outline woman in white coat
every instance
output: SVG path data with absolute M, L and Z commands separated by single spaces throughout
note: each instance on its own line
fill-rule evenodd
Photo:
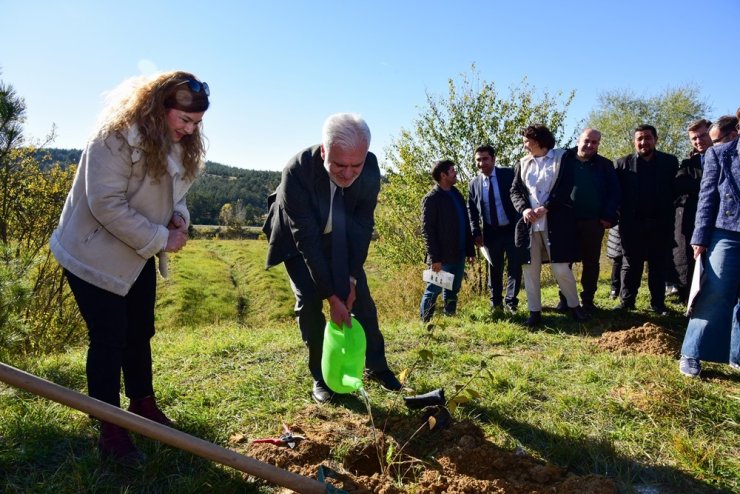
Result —
M 166 252 L 177 252 L 186 244 L 189 214 L 185 201 L 185 194 L 202 167 L 205 151 L 201 127 L 202 118 L 209 105 L 209 87 L 189 73 L 176 71 L 145 78 L 128 79 L 112 92 L 111 101 L 82 155 L 57 228 L 51 237 L 51 250 L 62 267 L 88 328 L 89 342 L 86 368 L 89 396 L 120 407 L 120 380 L 123 373 L 126 395 L 130 401 L 129 411 L 167 425 L 172 424 L 157 405 L 154 397 L 150 340 L 154 333 L 154 311 L 156 292 L 155 257 L 159 257 L 159 271 L 166 277 Z M 126 430 L 102 421 L 99 448 L 104 456 L 122 460 L 136 460 L 142 457 Z

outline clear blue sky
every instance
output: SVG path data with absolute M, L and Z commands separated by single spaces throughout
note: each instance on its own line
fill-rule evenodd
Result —
M 189 70 L 210 84 L 212 105 L 205 118 L 203 127 L 210 142 L 207 159 L 244 168 L 278 170 L 299 150 L 320 140 L 320 127 L 326 115 L 341 111 L 359 112 L 366 118 L 374 135 L 371 148 L 382 160 L 386 146 L 401 128 L 410 128 L 425 101 L 425 93 L 446 95 L 448 78 L 467 72 L 475 62 L 482 79 L 494 81 L 503 91 L 526 76 L 537 89 L 577 91 L 569 116 L 572 125 L 589 114 L 601 92 L 628 88 L 645 97 L 688 82 L 697 85 L 712 108 L 711 118 L 735 111 L 740 105 L 738 35 L 740 0 L 548 1 L 330 1 L 207 1 L 0 0 L 3 46 L 0 56 L 0 78 L 13 86 L 27 102 L 26 138 L 42 139 L 56 123 L 58 135 L 51 147 L 82 148 L 103 103 L 102 93 L 131 75 L 174 69 Z

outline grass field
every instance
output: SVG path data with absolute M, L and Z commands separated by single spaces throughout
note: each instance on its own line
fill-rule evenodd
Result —
M 455 419 L 471 419 L 485 431 L 488 440 L 502 447 L 525 452 L 579 474 L 596 473 L 614 478 L 620 492 L 661 493 L 690 492 L 740 492 L 740 375 L 727 366 L 708 364 L 701 380 L 689 380 L 678 373 L 675 356 L 607 351 L 595 344 L 604 332 L 622 330 L 650 321 L 681 340 L 686 321 L 675 304 L 672 316 L 653 316 L 644 310 L 625 315 L 602 311 L 583 326 L 553 311 L 545 311 L 546 325 L 535 331 L 524 329 L 526 299 L 522 292 L 519 315 L 490 315 L 485 297 L 472 294 L 475 277 L 464 287 L 456 318 L 434 318 L 432 331 L 417 320 L 418 303 L 423 287 L 419 270 L 389 269 L 372 252 L 368 270 L 386 341 L 389 362 L 395 370 L 411 369 L 407 384 L 420 392 L 442 387 L 449 391 L 467 382 L 485 360 L 488 370 L 469 385 L 480 396 L 455 410 Z M 293 299 L 283 267 L 264 271 L 265 242 L 196 240 L 171 260 L 172 278 L 160 280 L 157 317 L 158 333 L 153 342 L 155 385 L 161 406 L 182 430 L 226 447 L 236 433 L 252 437 L 269 436 L 311 404 L 305 351 L 292 316 Z M 0 384 L 0 492 L 274 492 L 274 488 L 191 455 L 142 438 L 136 440 L 150 459 L 136 471 L 100 460 L 95 450 L 96 424 L 86 415 Z M 16 361 L 10 364 L 70 388 L 85 392 L 85 348 Z M 374 408 L 387 415 L 409 413 L 397 401 L 373 384 L 367 384 Z M 604 274 L 596 305 L 614 306 L 607 298 L 606 271 L 609 266 L 601 266 Z M 545 282 L 543 304 L 552 308 L 557 301 L 556 287 Z M 637 308 L 647 308 L 646 289 L 643 285 Z M 420 350 L 428 351 L 432 358 L 420 360 Z

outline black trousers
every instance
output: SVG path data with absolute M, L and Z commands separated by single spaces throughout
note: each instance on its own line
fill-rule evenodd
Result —
M 488 287 L 490 291 L 491 306 L 501 306 L 503 301 L 510 306 L 516 307 L 518 303 L 518 295 L 522 282 L 522 267 L 520 257 L 514 241 L 514 223 L 501 227 L 494 227 L 484 223 L 484 242 L 489 252 L 492 263 L 488 263 Z M 506 265 L 507 277 L 505 295 L 502 295 L 503 290 L 504 256 L 506 254 Z
M 127 295 L 121 296 L 95 286 L 79 278 L 66 270 L 64 271 L 77 303 L 88 328 L 89 340 L 86 368 L 89 396 L 120 407 L 121 372 L 123 374 L 126 395 L 130 398 L 142 398 L 153 394 L 152 375 L 152 362 L 150 340 L 154 333 L 154 312 L 156 293 L 156 279 L 155 262 L 153 257 L 146 264 L 143 270 Z
M 323 342 L 326 319 L 323 313 L 324 300 L 319 297 L 318 290 L 302 257 L 296 256 L 284 262 L 296 300 L 295 307 L 295 312 L 302 338 L 308 349 L 309 355 L 308 363 L 309 369 L 314 380 L 323 380 L 321 368 L 321 361 L 323 349 Z M 385 356 L 384 339 L 379 329 L 376 306 L 371 296 L 364 272 L 361 277 L 357 277 L 356 292 L 356 300 L 352 309 L 352 313 L 364 329 L 367 343 L 366 352 L 366 368 L 373 371 L 381 371 L 389 368 Z
M 605 231 L 599 219 L 581 219 L 576 221 L 576 242 L 578 246 L 578 251 L 582 266 L 581 277 L 581 283 L 582 291 L 580 292 L 581 302 L 585 304 L 593 304 L 598 282 L 600 267 L 600 262 L 601 246 Z M 565 296 L 561 292 L 559 293 L 561 301 L 565 302 Z
M 623 305 L 634 306 L 641 281 L 644 266 L 647 262 L 648 274 L 648 284 L 651 306 L 660 307 L 664 306 L 665 298 L 666 260 L 671 254 L 672 230 L 664 228 L 658 221 L 646 220 L 635 225 L 630 225 L 628 230 L 623 224 L 620 229 L 623 253 L 623 260 L 621 276 L 621 289 L 620 298 Z
M 585 303 L 593 303 L 594 297 L 596 292 L 600 268 L 600 259 L 601 247 L 605 230 L 598 219 L 586 219 L 577 221 L 577 239 L 582 266 L 581 281 L 582 290 L 581 293 L 581 300 Z

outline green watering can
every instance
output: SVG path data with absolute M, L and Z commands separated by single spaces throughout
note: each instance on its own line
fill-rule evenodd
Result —
M 358 321 L 352 316 L 352 327 L 340 327 L 330 320 L 325 327 L 321 367 L 324 380 L 328 386 L 333 392 L 341 394 L 350 393 L 358 390 L 363 387 L 362 378 L 365 363 L 366 341 L 364 330 Z

